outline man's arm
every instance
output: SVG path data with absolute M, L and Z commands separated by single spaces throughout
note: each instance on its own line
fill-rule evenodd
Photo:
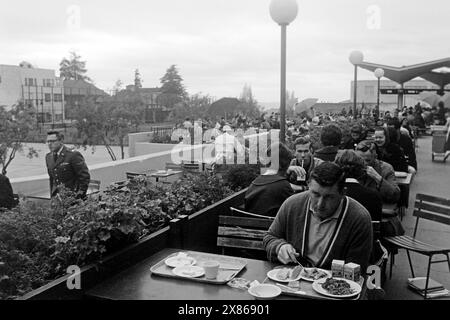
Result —
M 395 203 L 399 200 L 400 196 L 400 189 L 397 184 L 394 171 L 391 165 L 385 164 L 381 166 L 382 174 L 381 172 L 382 180 L 378 185 L 380 193 L 383 199 L 390 202 Z
M 348 250 L 345 259 L 345 261 L 357 263 L 361 266 L 361 273 L 364 274 L 368 266 L 372 250 L 373 242 L 373 230 L 370 214 L 366 211 L 359 215 L 358 216 L 358 220 L 355 224 L 353 229 L 351 232 L 352 236 L 348 245 Z
M 284 238 L 286 237 L 286 230 L 285 230 L 288 211 L 286 207 L 286 201 L 280 208 L 276 216 L 274 221 L 265 235 L 263 239 L 263 245 L 266 251 L 268 259 L 271 261 L 278 261 L 277 256 L 279 248 L 284 244 L 287 244 L 287 242 Z
M 78 183 L 79 187 L 79 192 L 83 194 L 83 195 L 86 194 L 89 185 L 90 179 L 90 174 L 87 166 L 83 157 L 80 152 L 74 151 L 73 156 L 71 160 L 71 164 L 74 172 L 77 178 Z

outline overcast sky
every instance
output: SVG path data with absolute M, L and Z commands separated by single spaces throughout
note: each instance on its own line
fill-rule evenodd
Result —
M 256 99 L 261 102 L 279 101 L 280 55 L 280 27 L 273 22 L 269 14 L 269 0 L 132 0 L 128 1 L 104 0 L 41 1 L 3 0 L 0 15 L 0 64 L 17 64 L 24 60 L 42 68 L 58 69 L 60 60 L 73 49 L 87 61 L 88 74 L 97 86 L 105 90 L 111 89 L 118 78 L 126 84 L 132 83 L 135 69 L 140 69 L 144 87 L 160 86 L 160 79 L 170 65 L 177 64 L 187 90 L 191 94 L 200 92 L 218 98 L 225 96 L 238 97 L 245 83 L 251 86 Z M 353 77 L 353 68 L 348 59 L 349 53 L 356 48 L 364 53 L 366 61 L 396 66 L 409 65 L 442 58 L 450 57 L 450 1 L 446 0 L 298 0 L 299 12 L 297 18 L 288 28 L 287 89 L 294 92 L 300 100 L 311 97 L 334 102 L 350 99 L 350 83 Z M 375 79 L 369 71 L 360 71 L 360 79 Z

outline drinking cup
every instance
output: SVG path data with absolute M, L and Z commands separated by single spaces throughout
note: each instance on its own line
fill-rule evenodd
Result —
M 205 271 L 205 277 L 208 279 L 216 279 L 218 274 L 219 268 L 219 263 L 216 261 L 206 261 L 205 263 L 204 261 L 203 267 Z

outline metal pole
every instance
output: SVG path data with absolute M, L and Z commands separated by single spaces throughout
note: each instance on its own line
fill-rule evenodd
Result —
M 356 64 L 354 67 L 354 93 L 353 110 L 353 116 L 355 120 L 357 117 L 357 68 L 358 68 Z
M 377 102 L 376 113 L 375 118 L 378 119 L 379 117 L 379 113 L 380 97 L 380 78 L 378 78 L 378 85 L 377 98 Z
M 280 140 L 283 144 L 285 141 L 285 136 L 286 106 L 286 33 L 287 25 L 281 25 L 281 76 L 280 109 Z

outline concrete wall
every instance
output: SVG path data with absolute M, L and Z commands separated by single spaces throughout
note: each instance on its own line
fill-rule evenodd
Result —
M 138 142 L 133 145 L 134 149 L 134 156 L 138 156 L 145 155 L 153 153 L 164 152 L 172 150 L 174 148 L 174 144 L 166 144 L 154 143 L 142 142 Z M 130 146 L 131 148 L 131 143 Z
M 129 143 L 129 150 L 128 148 L 129 156 L 130 158 L 134 157 L 137 155 L 136 150 L 136 144 L 140 142 L 145 142 L 150 143 L 153 137 L 153 133 L 149 132 L 140 132 L 142 133 L 138 133 L 130 134 L 128 135 Z
M 171 162 L 171 151 L 166 151 L 137 157 L 89 166 L 91 177 L 92 180 L 101 180 L 101 190 L 105 190 L 107 186 L 116 181 L 122 181 L 126 179 L 126 172 L 140 172 L 153 169 L 158 170 L 165 169 L 165 165 L 167 162 Z M 31 177 L 11 179 L 11 182 L 14 192 L 23 195 L 29 195 L 36 194 L 49 189 L 49 179 L 48 175 L 41 175 Z

